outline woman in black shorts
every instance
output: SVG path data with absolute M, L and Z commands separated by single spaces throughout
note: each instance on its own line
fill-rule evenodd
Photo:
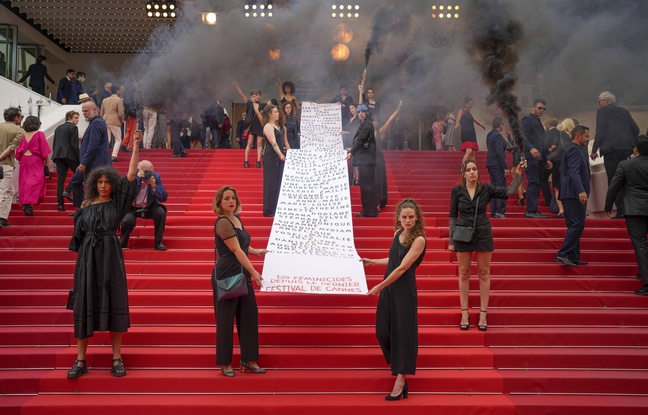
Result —
M 472 253 L 476 252 L 477 266 L 480 284 L 480 313 L 478 327 L 479 331 L 487 331 L 486 315 L 488 306 L 490 287 L 490 266 L 492 253 L 494 249 L 491 225 L 487 215 L 487 208 L 492 198 L 505 199 L 510 195 L 515 193 L 522 181 L 524 163 L 519 163 L 512 183 L 508 188 L 500 187 L 494 187 L 487 183 L 481 184 L 477 163 L 472 160 L 467 160 L 462 165 L 462 184 L 454 187 L 451 194 L 449 231 L 450 230 L 449 250 L 456 250 L 459 269 L 459 281 L 460 301 L 462 313 L 460 328 L 467 331 L 469 327 L 469 282 L 470 278 Z M 476 227 L 473 240 L 469 242 L 453 241 L 453 234 L 455 225 L 472 226 L 476 215 Z

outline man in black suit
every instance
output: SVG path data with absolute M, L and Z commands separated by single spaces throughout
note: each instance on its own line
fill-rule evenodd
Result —
M 590 173 L 588 160 L 581 147 L 587 144 L 590 138 L 588 127 L 578 125 L 572 132 L 572 143 L 563 152 L 560 169 L 560 186 L 559 197 L 563 204 L 567 229 L 564 241 L 555 259 L 565 265 L 570 266 L 586 265 L 588 263 L 580 259 L 580 239 L 585 227 L 587 201 L 590 193 Z
M 626 226 L 635 251 L 639 272 L 638 276 L 642 281 L 643 285 L 635 294 L 648 296 L 648 243 L 647 239 L 648 229 L 648 135 L 639 135 L 636 141 L 635 147 L 638 155 L 632 159 L 620 162 L 609 186 L 604 209 L 607 215 L 611 216 L 612 206 L 619 193 L 623 190 Z
M 599 96 L 599 110 L 597 111 L 595 139 L 590 157 L 594 160 L 598 157 L 596 152 L 600 149 L 601 156 L 604 156 L 604 164 L 608 180 L 608 186 L 609 186 L 620 162 L 627 159 L 632 152 L 632 148 L 636 138 L 639 134 L 639 128 L 628 111 L 615 105 L 616 99 L 615 95 L 608 91 L 604 91 Z M 622 192 L 617 195 L 616 203 L 617 215 L 613 218 L 622 219 L 624 214 L 623 196 Z
M 362 211 L 355 216 L 358 217 L 378 217 L 377 207 L 379 203 L 375 180 L 376 154 L 376 142 L 373 124 L 369 119 L 367 113 L 367 107 L 363 104 L 357 105 L 357 114 L 361 123 L 355 135 L 353 145 L 349 151 L 347 156 L 347 160 L 353 156 L 353 165 L 359 168 L 359 175 L 362 206 Z
M 506 176 L 510 174 L 506 161 L 505 153 L 508 146 L 506 139 L 502 135 L 505 129 L 503 117 L 496 117 L 491 124 L 493 128 L 487 135 L 486 142 L 488 151 L 486 164 L 491 180 L 491 186 L 506 187 Z M 494 218 L 505 218 L 506 204 L 506 199 L 491 199 L 491 216 Z
M 72 92 L 72 86 L 74 82 L 75 74 L 75 69 L 68 69 L 66 73 L 66 77 L 60 79 L 58 88 L 57 93 L 57 102 L 64 105 L 69 103 L 71 98 Z
M 79 152 L 79 134 L 77 125 L 79 121 L 79 113 L 75 111 L 70 111 L 66 113 L 66 122 L 56 128 L 53 141 L 53 151 L 52 158 L 56 165 L 58 178 L 57 185 L 57 199 L 59 211 L 65 211 L 64 197 L 71 199 L 70 193 L 71 189 L 70 185 L 63 191 L 68 168 L 73 175 L 80 163 Z
M 55 82 L 48 74 L 46 65 L 42 62 L 46 62 L 46 57 L 42 55 L 39 55 L 35 64 L 30 65 L 26 73 L 20 79 L 17 83 L 21 83 L 25 81 L 27 77 L 30 77 L 29 81 L 29 85 L 33 91 L 38 93 L 45 96 L 46 85 L 45 87 L 45 79 L 47 79 L 50 83 L 54 84 Z
M 542 99 L 538 99 L 534 101 L 530 114 L 526 116 L 522 119 L 522 131 L 524 138 L 525 156 L 527 163 L 526 175 L 528 180 L 527 191 L 527 210 L 525 214 L 525 218 L 549 218 L 538 211 L 538 200 L 541 188 L 540 184 L 542 175 L 546 163 L 544 146 L 545 130 L 541 120 L 541 117 L 546 108 L 546 101 Z

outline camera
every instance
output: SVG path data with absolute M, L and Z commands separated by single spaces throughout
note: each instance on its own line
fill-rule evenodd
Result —
M 146 170 L 143 171 L 144 175 L 144 180 L 148 181 L 150 179 L 154 176 L 153 175 L 152 171 Z

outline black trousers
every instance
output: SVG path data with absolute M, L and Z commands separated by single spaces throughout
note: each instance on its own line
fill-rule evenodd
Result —
M 155 244 L 158 244 L 162 242 L 163 235 L 165 227 L 167 212 L 160 204 L 153 204 L 142 217 L 145 219 L 153 219 L 154 223 Z M 136 210 L 140 208 L 131 207 L 124 217 L 121 223 L 121 233 L 120 242 L 122 246 L 126 246 L 132 231 L 136 225 L 136 217 L 137 219 Z
M 542 170 L 541 175 L 541 191 L 546 205 L 549 206 L 551 201 L 552 196 L 551 189 L 549 185 L 549 179 L 551 175 L 552 170 L 544 168 L 543 169 L 541 165 Z
M 582 204 L 579 199 L 572 199 L 571 198 L 562 200 L 565 216 L 565 222 L 567 227 L 567 231 L 562 245 L 556 256 L 565 257 L 575 262 L 580 261 L 580 239 L 585 227 L 586 213 L 586 204 Z
M 64 187 L 69 193 L 71 190 L 71 183 L 65 188 L 65 181 L 67 174 L 67 170 L 70 169 L 73 176 L 79 164 L 76 160 L 64 159 L 57 158 L 55 161 L 58 176 L 57 181 L 57 203 L 60 205 L 64 205 L 64 202 L 62 194 L 64 190 Z
M 506 183 L 505 172 L 499 167 L 487 167 L 490 176 L 491 182 L 492 187 L 506 187 Z M 491 217 L 497 213 L 501 214 L 505 214 L 506 210 L 506 199 L 500 199 L 493 198 L 491 201 Z
M 232 363 L 234 335 L 233 330 L 235 320 L 241 352 L 240 360 L 247 362 L 259 360 L 258 321 L 258 309 L 254 290 L 251 279 L 247 281 L 248 287 L 248 295 L 218 302 L 215 276 L 212 275 L 213 298 L 216 323 L 216 365 L 228 365 Z
M 361 214 L 370 217 L 376 217 L 377 215 L 378 195 L 376 189 L 375 173 L 376 169 L 375 165 L 363 165 L 358 166 L 359 170 L 360 190 L 361 192 L 362 208 Z
M 83 201 L 84 197 L 84 186 L 85 180 L 90 171 L 86 170 L 86 172 L 75 171 L 68 185 L 73 193 L 73 206 L 80 207 Z
M 282 180 L 284 163 L 279 158 L 273 148 L 266 148 L 263 154 L 263 216 L 274 216 L 277 206 Z
M 648 216 L 625 216 L 627 230 L 633 245 L 639 270 L 639 274 L 644 285 L 648 285 L 648 242 L 647 238 L 648 230 Z
M 608 180 L 608 185 L 609 185 L 617 169 L 618 165 L 621 161 L 626 160 L 632 153 L 632 149 L 622 149 L 613 151 L 604 155 L 603 156 L 604 165 L 606 172 Z M 623 198 L 624 194 L 623 190 L 618 192 L 615 202 L 617 209 L 617 215 L 624 215 L 624 209 Z

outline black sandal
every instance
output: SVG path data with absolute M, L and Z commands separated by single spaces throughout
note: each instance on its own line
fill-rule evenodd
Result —
M 86 364 L 86 360 L 81 360 L 77 359 L 74 364 L 69 370 L 67 374 L 67 378 L 72 379 L 80 378 L 82 375 L 87 373 L 88 371 Z M 79 366 L 79 362 L 83 364 L 83 366 Z
M 485 324 L 484 325 L 478 324 L 478 326 L 477 326 L 479 331 L 487 331 L 488 326 L 489 325 Z M 480 318 L 482 313 L 486 314 L 488 312 L 485 310 L 480 310 Z
M 464 330 L 464 331 L 469 329 L 470 325 L 469 321 L 470 319 L 470 314 L 468 309 L 462 309 L 462 315 L 464 311 L 466 311 L 468 315 L 468 323 L 464 324 L 460 324 L 460 330 Z
M 121 377 L 126 376 L 126 370 L 124 366 L 121 358 L 117 358 L 112 360 L 113 365 L 111 369 L 111 372 L 112 376 L 117 377 Z M 117 364 L 114 363 L 117 362 Z

